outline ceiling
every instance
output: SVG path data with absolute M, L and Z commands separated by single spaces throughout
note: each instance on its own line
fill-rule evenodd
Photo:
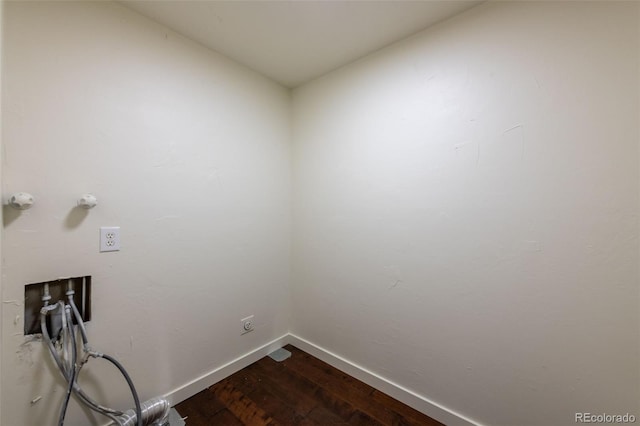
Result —
M 267 0 L 257 1 L 125 0 L 120 3 L 232 59 L 269 77 L 286 87 L 295 87 L 375 51 L 475 5 L 481 1 L 431 1 L 379 0 L 271 1 Z

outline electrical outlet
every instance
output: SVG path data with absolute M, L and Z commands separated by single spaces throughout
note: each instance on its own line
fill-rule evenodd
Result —
M 251 315 L 241 320 L 242 327 L 241 334 L 245 334 L 254 330 L 254 315 Z
M 120 251 L 120 227 L 100 227 L 100 252 Z

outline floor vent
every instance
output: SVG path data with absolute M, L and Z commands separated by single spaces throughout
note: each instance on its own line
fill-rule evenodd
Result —
M 280 348 L 273 352 L 268 355 L 268 356 L 274 360 L 274 361 L 281 362 L 291 357 L 291 352 L 290 352 L 283 348 Z

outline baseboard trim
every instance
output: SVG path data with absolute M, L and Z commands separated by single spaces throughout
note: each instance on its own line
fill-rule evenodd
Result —
M 439 421 L 448 426 L 481 426 L 480 423 L 435 402 L 362 367 L 355 363 L 301 337 L 288 333 L 213 370 L 169 392 L 163 396 L 170 402 L 172 406 L 189 398 L 199 392 L 255 362 L 272 352 L 286 345 L 291 344 L 342 371 L 385 393 L 411 407 Z
M 411 407 L 449 426 L 480 426 L 480 423 L 473 420 L 428 399 L 356 364 L 317 345 L 290 333 L 287 337 L 287 342 L 344 372 L 385 393 Z
M 289 334 L 284 335 L 221 366 L 169 392 L 163 396 L 170 402 L 172 406 L 189 398 L 199 392 L 205 389 L 255 362 L 272 352 L 284 346 L 288 343 Z

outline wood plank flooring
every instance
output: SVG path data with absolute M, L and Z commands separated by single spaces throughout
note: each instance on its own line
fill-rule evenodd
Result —
M 174 407 L 182 417 L 186 417 L 186 426 L 224 426 L 245 425 L 249 426 L 276 425 L 326 426 L 331 425 L 405 425 L 409 426 L 442 424 L 308 354 L 288 344 L 285 348 L 293 353 L 290 359 L 278 363 L 267 356 Z

